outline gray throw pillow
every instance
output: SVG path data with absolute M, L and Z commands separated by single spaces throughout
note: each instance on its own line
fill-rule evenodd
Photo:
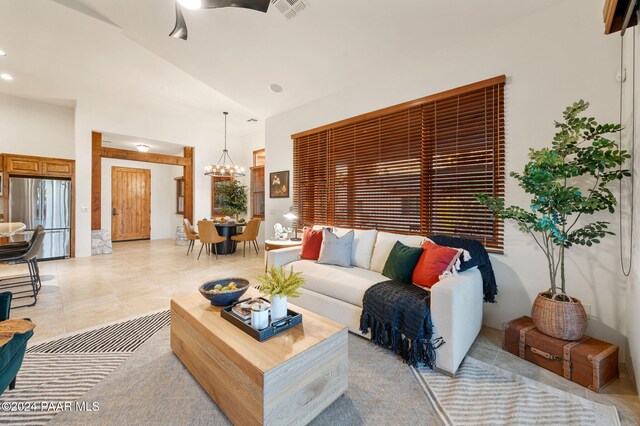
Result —
M 316 263 L 325 264 L 329 264 L 346 267 L 351 267 L 351 256 L 352 246 L 355 234 L 353 230 L 340 237 L 325 228 L 323 231 L 323 240 L 321 246 L 319 257 Z

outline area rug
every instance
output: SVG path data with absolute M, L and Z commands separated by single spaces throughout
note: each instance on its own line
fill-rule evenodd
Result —
M 172 352 L 169 346 L 169 310 L 77 333 L 35 345 L 28 350 L 14 391 L 7 390 L 0 398 L 0 404 L 46 404 L 19 411 L 0 411 L 0 423 L 40 425 L 47 423 L 64 425 L 109 424 L 185 424 L 230 425 L 229 421 Z M 594 403 L 541 384 L 467 357 L 454 380 L 427 369 L 414 371 L 391 352 L 373 345 L 370 341 L 349 333 L 349 389 L 313 421 L 313 425 L 419 425 L 572 424 L 596 424 L 619 425 L 615 408 Z
M 162 323 L 146 329 L 127 322 L 83 333 L 35 346 L 27 354 L 25 363 L 18 377 L 18 384 L 15 391 L 7 391 L 0 398 L 0 402 L 24 400 L 29 397 L 42 401 L 73 402 L 72 406 L 55 412 L 24 412 L 0 413 L 0 422 L 15 424 L 106 425 L 138 425 L 231 425 L 229 421 L 172 352 L 169 346 L 168 310 Z M 369 341 L 358 336 L 349 334 L 349 389 L 313 421 L 312 425 L 442 425 L 441 421 L 431 405 L 427 396 L 409 368 L 390 352 L 371 345 Z M 38 388 L 25 387 L 32 378 L 41 375 Z M 57 380 L 45 380 L 43 376 L 60 370 Z
M 430 397 L 443 422 L 448 425 L 586 425 L 621 425 L 615 407 L 596 403 L 474 359 L 466 356 L 454 379 L 434 372 L 428 368 L 414 369 L 416 377 Z
M 0 398 L 0 423 L 17 425 L 24 424 L 34 425 L 46 423 L 62 410 L 95 409 L 100 407 L 76 405 L 77 400 L 122 364 L 142 345 L 158 331 L 168 326 L 170 319 L 169 310 L 156 313 L 62 337 L 38 344 L 28 349 L 17 379 L 17 386 L 13 391 L 6 390 Z

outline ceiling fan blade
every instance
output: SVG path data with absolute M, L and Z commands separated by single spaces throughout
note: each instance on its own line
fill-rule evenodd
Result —
M 176 2 L 176 20 L 175 27 L 169 35 L 172 37 L 184 40 L 187 40 L 188 34 L 187 26 L 180 5 Z
M 202 0 L 202 8 L 213 8 L 234 7 L 245 8 L 254 10 L 266 13 L 269 7 L 271 0 Z

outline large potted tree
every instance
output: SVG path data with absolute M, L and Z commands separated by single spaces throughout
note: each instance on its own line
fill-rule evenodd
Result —
M 247 206 L 248 202 L 247 195 L 247 187 L 243 185 L 237 180 L 234 180 L 230 182 L 218 182 L 216 188 L 216 192 L 220 197 L 220 207 L 222 212 L 226 215 L 231 216 L 235 216 L 236 222 L 238 221 L 239 214 L 247 212 Z
M 530 234 L 546 256 L 550 289 L 537 295 L 532 308 L 532 316 L 535 326 L 543 333 L 564 340 L 578 340 L 584 335 L 587 325 L 586 313 L 580 301 L 566 294 L 565 259 L 566 251 L 575 245 L 590 246 L 597 244 L 607 235 L 614 235 L 608 229 L 609 222 L 597 220 L 586 223 L 586 216 L 602 211 L 615 212 L 616 198 L 609 188 L 609 184 L 630 175 L 628 170 L 622 169 L 622 165 L 630 156 L 627 151 L 619 149 L 613 140 L 607 139 L 605 135 L 620 131 L 621 127 L 617 124 L 598 124 L 594 118 L 581 116 L 590 103 L 580 100 L 567 108 L 563 113 L 564 121 L 554 123 L 558 130 L 554 137 L 551 147 L 537 150 L 531 148 L 528 161 L 522 173 L 509 173 L 532 198 L 528 209 L 517 206 L 506 206 L 503 198 L 480 194 L 475 197 L 500 218 L 516 221 L 521 232 Z

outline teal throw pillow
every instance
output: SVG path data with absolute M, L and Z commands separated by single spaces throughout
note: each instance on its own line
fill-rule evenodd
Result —
M 393 280 L 409 284 L 411 284 L 413 271 L 419 260 L 424 249 L 420 247 L 410 247 L 403 244 L 397 240 L 388 257 L 382 272 L 383 275 Z

